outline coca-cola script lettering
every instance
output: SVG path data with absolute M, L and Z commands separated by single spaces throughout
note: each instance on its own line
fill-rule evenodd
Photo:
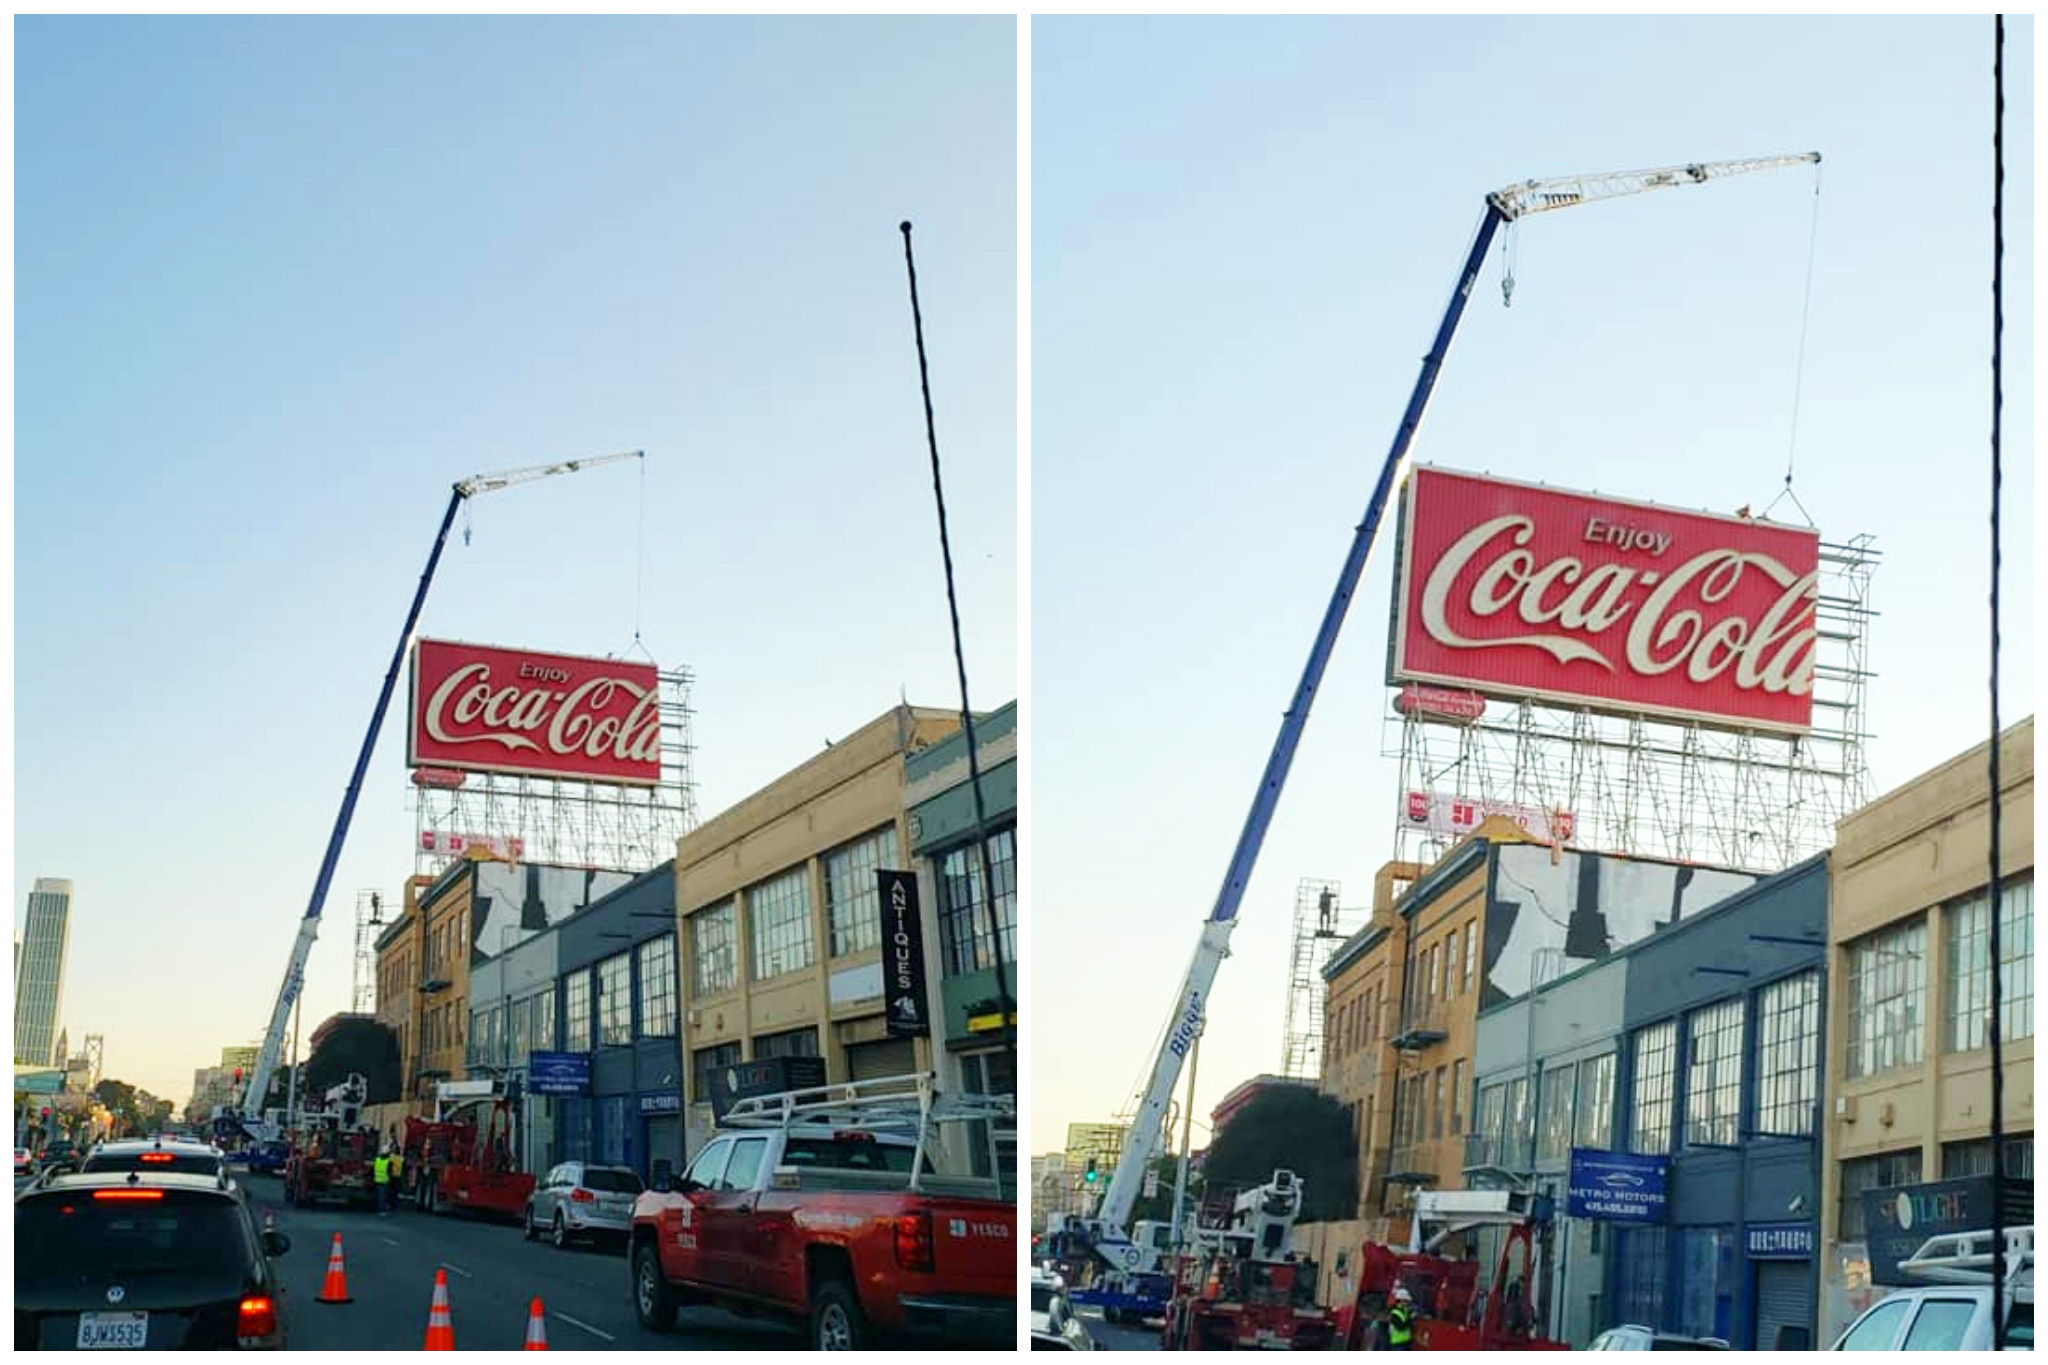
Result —
M 1404 553 L 1397 585 L 1397 639 L 1391 682 L 1455 683 L 1489 695 L 1529 696 L 1597 705 L 1600 709 L 1693 717 L 1776 730 L 1805 730 L 1810 723 L 1817 631 L 1818 534 L 1808 530 L 1629 503 L 1430 469 L 1417 469 L 1405 493 Z
M 649 784 L 659 781 L 661 735 L 657 670 L 651 665 L 421 640 L 414 657 L 410 762 L 441 767 L 575 778 L 592 781 Z

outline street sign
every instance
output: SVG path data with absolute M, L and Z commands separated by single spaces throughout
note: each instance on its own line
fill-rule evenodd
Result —
M 1610 1222 L 1653 1224 L 1666 1221 L 1669 1156 L 1613 1152 L 1575 1147 L 1571 1152 L 1566 1215 Z
M 530 1093 L 541 1095 L 586 1095 L 590 1088 L 590 1056 L 586 1053 L 548 1052 L 531 1052 L 528 1057 L 527 1072 L 527 1088 Z
M 1815 1253 L 1816 1245 L 1815 1228 L 1810 1222 L 1751 1224 L 1745 1228 L 1744 1251 L 1748 1260 L 1778 1259 L 1811 1259 Z

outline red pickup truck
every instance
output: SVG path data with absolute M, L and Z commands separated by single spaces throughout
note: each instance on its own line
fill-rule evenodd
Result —
M 989 1140 L 989 1124 L 1014 1123 L 1013 1097 L 937 1097 L 927 1076 L 829 1086 L 739 1102 L 678 1182 L 639 1196 L 629 1237 L 632 1290 L 640 1323 L 656 1331 L 672 1328 L 679 1307 L 698 1303 L 804 1321 L 813 1349 L 863 1349 L 885 1338 L 917 1336 L 953 1346 L 1015 1347 L 1017 1328 L 1016 1205 L 995 1178 L 939 1175 L 934 1158 L 948 1154 L 933 1125 L 964 1118 L 956 1144 Z

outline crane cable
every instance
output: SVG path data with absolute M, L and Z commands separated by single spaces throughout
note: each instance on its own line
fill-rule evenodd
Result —
M 1764 512 L 1766 519 L 1779 502 L 1789 497 L 1810 528 L 1815 524 L 1793 491 L 1794 467 L 1803 382 L 1803 368 L 1809 328 L 1816 255 L 1822 167 L 1817 163 L 1815 167 L 1814 190 L 1803 304 L 1795 366 L 1794 386 L 1787 459 L 1783 488 Z
M 2002 938 L 2000 928 L 2001 797 L 1999 683 L 2000 634 L 1999 629 L 2002 380 L 2003 216 L 2004 28 L 2002 14 L 1995 16 L 1994 74 L 1993 321 L 1992 356 L 1990 563 L 1990 636 L 1989 849 L 1988 914 L 1990 1087 L 1992 1328 L 1994 1349 L 2006 1343 L 2006 1259 L 2004 1218 L 2005 1168 L 2003 1120 L 2004 1092 L 2002 1029 Z

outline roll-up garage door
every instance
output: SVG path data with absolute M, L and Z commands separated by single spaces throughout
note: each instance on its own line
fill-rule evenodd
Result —
M 1766 1260 L 1756 1262 L 1756 1330 L 1754 1350 L 1768 1351 L 1776 1348 L 1778 1332 L 1781 1326 L 1800 1327 L 1808 1333 L 1810 1349 L 1815 1317 L 1814 1265 L 1808 1261 Z
M 906 1038 L 848 1045 L 847 1050 L 849 1078 L 855 1081 L 907 1075 L 916 1071 L 914 1040 Z

